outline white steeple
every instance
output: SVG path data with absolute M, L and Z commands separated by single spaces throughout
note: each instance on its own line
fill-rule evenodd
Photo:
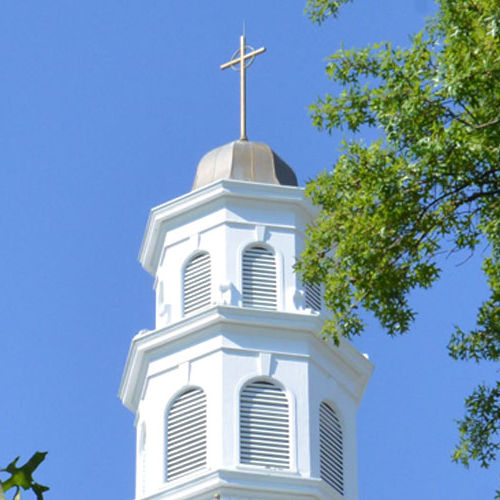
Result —
M 303 246 L 306 226 L 314 216 L 314 208 L 304 197 L 304 189 L 296 186 L 296 175 L 268 146 L 241 140 L 208 153 L 200 163 L 192 192 L 152 209 L 139 256 L 142 266 L 155 277 L 156 303 L 156 325 L 153 331 L 141 331 L 132 341 L 120 389 L 121 401 L 136 414 L 137 446 L 136 500 L 286 499 L 336 499 L 357 500 L 356 412 L 373 367 L 350 343 L 342 340 L 338 347 L 319 338 L 323 318 L 319 289 L 303 286 L 292 267 Z

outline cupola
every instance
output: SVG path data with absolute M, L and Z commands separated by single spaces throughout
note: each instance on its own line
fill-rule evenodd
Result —
M 198 165 L 193 188 L 195 190 L 218 180 L 229 179 L 272 184 L 294 186 L 298 185 L 296 176 L 292 168 L 275 153 L 267 144 L 245 140 L 237 140 L 214 149 L 205 154 Z

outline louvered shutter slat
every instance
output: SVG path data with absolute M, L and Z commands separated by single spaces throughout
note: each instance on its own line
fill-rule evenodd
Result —
M 196 267 L 192 267 L 186 270 L 186 273 L 189 275 L 195 276 L 199 274 L 205 269 L 209 268 L 209 259 L 207 259 L 208 253 L 203 253 L 205 254 L 200 254 L 195 256 L 192 260 L 197 262 L 197 266 Z
M 175 429 L 171 427 L 171 432 L 175 432 L 175 437 L 172 436 L 170 440 L 170 445 L 173 446 L 179 441 L 185 441 L 189 438 L 190 439 L 196 436 L 201 436 L 203 439 L 204 433 L 204 428 L 197 431 L 193 431 L 189 425 L 193 422 L 187 422 L 187 428 Z
M 244 307 L 251 307 L 265 309 L 276 309 L 277 304 L 276 262 L 274 253 L 270 250 L 262 246 L 249 247 L 243 254 L 242 271 L 242 301 Z
M 185 427 L 186 422 L 188 423 L 196 420 L 203 415 L 203 409 L 200 409 L 193 411 L 192 414 L 188 414 L 183 416 L 182 415 L 178 418 L 172 418 L 170 421 L 170 429 L 175 429 L 179 427 Z
M 203 289 L 204 291 L 210 283 L 210 280 L 206 280 L 200 281 L 196 283 L 191 284 L 184 294 L 185 298 L 189 301 L 194 301 L 198 299 L 205 300 L 206 299 L 203 293 Z
M 178 468 L 183 467 L 185 468 L 188 463 L 193 461 L 200 462 L 205 460 L 204 457 L 198 456 L 202 454 L 206 446 L 206 441 L 201 441 L 196 445 L 190 446 L 189 449 L 180 449 L 176 450 L 175 458 L 172 458 L 169 463 L 170 465 L 170 469 L 177 467 Z M 186 472 L 191 472 L 191 470 L 186 470 Z
M 188 314 L 211 304 L 211 272 L 210 257 L 208 253 L 202 253 L 193 257 L 186 267 L 184 273 L 184 281 L 183 300 L 184 314 Z
M 243 390 L 240 399 L 240 463 L 279 468 L 289 468 L 289 452 L 290 443 L 289 438 L 289 406 L 285 393 L 278 387 L 266 381 L 259 381 L 248 384 Z
M 342 495 L 344 490 L 343 479 L 343 446 L 342 429 L 340 421 L 332 407 L 323 401 L 320 406 L 320 474 L 322 479 Z
M 274 411 L 258 410 L 248 405 L 242 405 L 242 410 L 248 412 L 248 419 L 254 421 L 260 419 L 274 418 L 278 423 L 280 420 L 285 421 L 289 421 L 284 417 L 282 416 L 282 412 L 287 408 L 285 407 L 278 408 Z M 244 421 L 246 420 L 246 417 L 241 420 Z M 268 404 L 273 404 L 272 402 Z
M 198 267 L 194 269 L 187 269 L 187 271 L 185 274 L 186 277 L 191 280 L 203 279 L 210 270 L 210 266 L 208 265 L 199 265 L 200 263 L 194 260 L 193 264 L 196 264 Z
M 321 288 L 319 284 L 315 283 L 312 284 L 306 283 L 304 287 L 305 291 L 305 303 L 306 307 L 316 311 L 321 311 Z
M 199 469 L 206 467 L 206 397 L 201 389 L 190 389 L 178 397 L 171 406 L 167 419 L 167 454 L 166 458 L 167 480 L 171 480 Z

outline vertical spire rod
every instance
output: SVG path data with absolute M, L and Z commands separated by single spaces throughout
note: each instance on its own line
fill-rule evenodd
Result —
M 246 131 L 246 70 L 244 57 L 245 49 L 245 34 L 240 37 L 240 56 L 241 60 L 240 65 L 240 140 L 247 140 Z

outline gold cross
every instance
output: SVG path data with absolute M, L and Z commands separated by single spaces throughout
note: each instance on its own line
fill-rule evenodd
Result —
M 235 52 L 230 61 L 221 65 L 220 68 L 223 70 L 230 67 L 240 72 L 240 140 L 247 140 L 246 131 L 246 70 L 251 64 L 256 56 L 266 51 L 266 48 L 262 47 L 256 50 L 251 47 L 246 45 L 245 38 L 245 34 L 240 37 L 240 49 Z M 248 48 L 251 52 L 245 52 Z M 235 66 L 239 64 L 239 68 Z

